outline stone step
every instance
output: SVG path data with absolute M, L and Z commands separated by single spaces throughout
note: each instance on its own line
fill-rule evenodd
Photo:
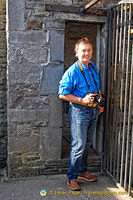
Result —
M 63 160 L 55 161 L 48 161 L 46 165 L 45 164 L 45 169 L 41 168 L 43 169 L 40 169 L 40 172 L 43 172 L 43 174 L 55 174 L 66 173 L 68 169 L 68 165 L 69 161 L 68 159 L 61 159 Z M 94 156 L 96 157 L 92 157 L 88 158 L 88 171 L 91 172 L 100 172 L 101 170 L 101 157 L 99 156 Z

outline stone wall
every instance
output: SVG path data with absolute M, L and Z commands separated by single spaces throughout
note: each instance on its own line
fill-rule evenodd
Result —
M 62 134 L 62 102 L 57 98 L 58 84 L 64 71 L 64 54 L 65 22 L 70 20 L 83 21 L 81 22 L 101 23 L 105 24 L 107 20 L 105 16 L 90 16 L 82 17 L 75 13 L 57 12 L 50 12 L 46 11 L 45 6 L 46 3 L 50 4 L 73 6 L 82 4 L 82 1 L 76 0 L 30 0 L 8 0 L 7 12 L 8 18 L 7 25 L 7 36 L 8 46 L 7 50 L 8 56 L 8 80 L 8 105 L 7 103 L 8 112 L 8 177 L 17 177 L 38 175 L 47 173 L 50 161 L 53 163 L 61 160 Z M 106 33 L 106 28 L 102 27 L 101 46 L 105 48 L 105 44 L 104 29 Z M 101 65 L 105 66 L 105 57 L 103 49 L 102 54 Z M 104 5 L 108 2 L 104 0 L 98 6 L 104 7 Z M 101 74 L 104 77 L 105 68 Z
M 64 22 L 58 21 L 45 20 L 45 14 L 47 17 L 48 13 L 45 13 L 43 1 L 33 1 L 9 0 L 8 9 L 8 173 L 9 177 L 29 176 L 41 174 L 47 167 L 47 161 L 52 160 L 58 160 L 61 158 L 62 118 L 61 111 L 62 105 L 57 96 L 58 87 L 58 83 L 63 73 L 63 67 L 64 53 L 62 50 L 64 47 L 63 43 L 64 37 Z
M 7 108 L 6 85 L 6 68 L 7 64 L 6 51 L 6 1 L 4 0 L 0 0 L 0 176 L 5 174 L 4 173 L 6 168 L 7 152 L 7 111 L 6 106 Z

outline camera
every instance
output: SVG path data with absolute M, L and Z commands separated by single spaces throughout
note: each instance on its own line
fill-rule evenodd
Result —
M 104 107 L 105 99 L 104 95 L 102 93 L 102 97 L 99 97 L 101 96 L 97 93 L 96 92 L 95 100 L 98 104 L 99 106 Z

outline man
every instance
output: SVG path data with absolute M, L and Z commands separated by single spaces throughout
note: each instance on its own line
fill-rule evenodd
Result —
M 93 176 L 87 172 L 87 166 L 88 152 L 89 148 L 92 144 L 93 136 L 95 129 L 98 116 L 102 111 L 103 113 L 103 108 L 98 105 L 95 101 L 96 92 L 101 95 L 101 84 L 99 78 L 98 72 L 96 67 L 90 60 L 92 57 L 93 49 L 91 41 L 86 38 L 81 38 L 83 39 L 79 40 L 75 46 L 75 51 L 78 61 L 73 64 L 64 74 L 60 82 L 59 91 L 59 98 L 70 102 L 70 110 L 69 108 L 70 113 L 71 129 L 71 149 L 69 161 L 69 168 L 67 174 L 68 179 L 67 183 L 72 190 L 81 190 L 76 178 L 81 179 L 88 181 L 96 181 L 96 177 Z M 81 72 L 83 69 L 85 76 L 85 78 Z

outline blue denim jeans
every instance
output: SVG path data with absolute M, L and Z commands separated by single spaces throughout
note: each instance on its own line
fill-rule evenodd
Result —
M 67 174 L 68 180 L 72 180 L 76 179 L 78 175 L 87 172 L 87 168 L 88 152 L 89 148 L 92 144 L 93 140 L 93 137 L 95 130 L 98 117 L 98 112 L 99 110 L 96 106 L 96 108 L 84 106 L 78 104 L 72 103 L 70 103 L 69 112 L 70 112 L 71 130 L 71 149 L 69 161 L 69 168 Z

